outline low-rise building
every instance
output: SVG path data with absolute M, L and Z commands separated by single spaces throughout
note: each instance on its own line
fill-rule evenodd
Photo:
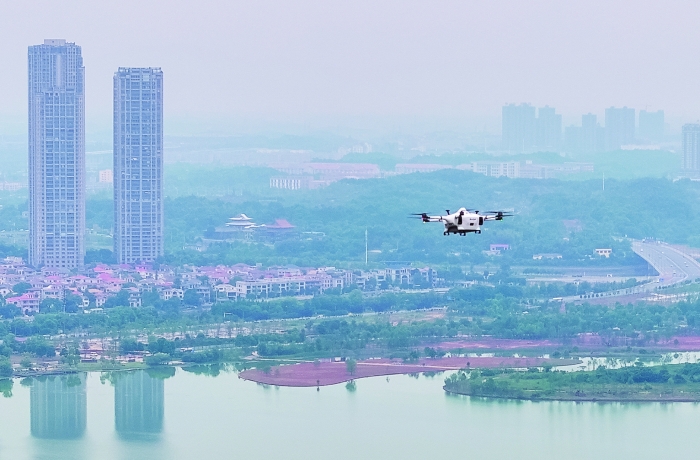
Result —
M 19 296 L 11 297 L 6 299 L 6 304 L 12 304 L 16 306 L 21 310 L 24 315 L 34 314 L 39 312 L 39 306 L 41 301 L 39 292 L 34 291 L 29 291 Z
M 533 256 L 533 260 L 543 260 L 543 259 L 547 260 L 562 259 L 562 255 L 557 253 L 543 253 L 539 254 L 534 254 Z

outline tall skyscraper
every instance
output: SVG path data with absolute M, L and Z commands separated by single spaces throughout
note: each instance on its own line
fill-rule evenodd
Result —
M 502 107 L 502 134 L 503 148 L 512 152 L 519 152 L 530 151 L 535 144 L 536 128 L 536 111 L 535 107 L 524 103 L 519 105 L 511 104 Z
M 597 122 L 597 116 L 594 114 L 589 113 L 589 114 L 582 115 L 582 127 L 581 149 L 585 152 L 589 152 L 604 151 L 605 136 L 604 129 Z
M 114 213 L 114 234 L 115 254 L 119 263 L 134 263 L 152 261 L 162 255 L 164 250 L 163 233 L 163 77 L 161 68 L 119 68 L 114 77 Z
M 84 70 L 80 47 L 64 40 L 45 40 L 43 45 L 30 46 L 28 50 L 28 94 L 29 212 L 29 261 L 31 265 L 70 269 L 82 266 L 84 261 L 85 195 L 85 145 L 84 100 Z
M 555 109 L 547 106 L 538 109 L 538 116 L 536 124 L 536 146 L 538 149 L 557 152 L 561 146 L 562 128 L 562 115 L 556 114 Z
M 642 109 L 639 113 L 639 138 L 648 142 L 658 142 L 663 140 L 664 130 L 664 113 L 661 109 L 655 112 L 648 112 Z
M 682 126 L 683 148 L 683 168 L 688 172 L 696 172 L 700 170 L 700 124 L 686 124 Z
M 573 126 L 567 126 L 564 130 L 564 149 L 569 152 L 578 152 L 581 150 L 582 140 L 582 127 L 571 125 Z
M 635 109 L 626 107 L 620 108 L 611 107 L 605 110 L 605 146 L 607 150 L 618 150 L 621 146 L 634 143 L 635 139 Z

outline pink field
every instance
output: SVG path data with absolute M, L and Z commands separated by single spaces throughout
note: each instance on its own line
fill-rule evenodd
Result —
M 291 365 L 275 366 L 268 373 L 255 369 L 246 370 L 238 374 L 241 378 L 259 383 L 280 386 L 305 387 L 321 386 L 337 384 L 351 380 L 369 377 L 453 370 L 464 368 L 468 365 L 472 368 L 487 368 L 508 367 L 515 368 L 538 367 L 546 364 L 555 365 L 563 365 L 576 364 L 575 360 L 532 358 L 494 357 L 450 357 L 452 358 L 422 359 L 415 363 L 405 364 L 400 361 L 385 359 L 368 360 L 359 362 L 353 375 L 348 374 L 345 362 L 323 362 L 316 364 L 308 362 Z

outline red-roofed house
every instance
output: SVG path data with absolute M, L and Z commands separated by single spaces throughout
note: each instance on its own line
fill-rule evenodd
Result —
M 19 296 L 13 297 L 6 299 L 6 304 L 13 304 L 20 308 L 24 315 L 26 315 L 31 312 L 35 313 L 39 313 L 39 307 L 40 301 L 38 292 L 27 292 Z

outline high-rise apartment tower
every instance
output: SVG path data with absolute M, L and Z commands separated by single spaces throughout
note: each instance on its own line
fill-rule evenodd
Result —
M 85 195 L 85 157 L 84 70 L 80 47 L 64 40 L 45 40 L 43 45 L 30 46 L 28 50 L 28 135 L 29 179 L 29 261 L 31 265 L 70 269 L 82 266 L 84 261 Z
M 700 170 L 700 124 L 685 124 L 682 128 L 683 164 L 683 169 L 687 172 L 696 172 Z
M 620 108 L 611 107 L 605 110 L 605 148 L 610 151 L 619 149 L 624 145 L 635 143 L 635 109 L 626 107 Z
M 503 148 L 511 152 L 521 152 L 530 151 L 535 144 L 536 138 L 536 109 L 532 106 L 524 103 L 519 105 L 511 104 L 503 106 L 502 111 L 502 134 Z
M 511 152 L 528 152 L 536 150 L 558 151 L 561 146 L 562 126 L 561 115 L 555 113 L 555 109 L 547 106 L 537 109 L 529 104 L 524 103 L 519 105 L 511 104 L 502 107 L 502 136 L 503 148 Z
M 562 116 L 556 113 L 554 108 L 546 106 L 538 109 L 538 116 L 536 124 L 536 148 L 552 152 L 556 152 L 561 148 L 562 128 Z
M 163 254 L 163 75 L 160 68 L 119 68 L 114 77 L 114 236 L 115 254 L 119 263 L 135 263 L 153 261 Z
M 639 113 L 639 128 L 638 130 L 640 139 L 649 142 L 658 142 L 663 140 L 665 123 L 664 122 L 664 113 L 661 109 L 655 112 L 649 112 L 645 110 L 641 110 Z

